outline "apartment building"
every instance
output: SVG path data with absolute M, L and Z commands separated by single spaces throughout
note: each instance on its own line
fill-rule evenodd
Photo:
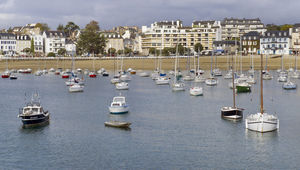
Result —
M 142 27 L 142 31 L 141 44 L 143 53 L 147 55 L 150 48 L 162 49 L 168 47 L 175 47 L 178 43 L 187 48 L 194 49 L 194 44 L 201 43 L 205 50 L 212 50 L 213 46 L 213 41 L 220 40 L 221 38 L 221 26 L 220 22 L 214 21 L 194 21 L 191 27 L 185 27 L 182 25 L 182 21 L 178 20 L 176 21 L 165 21 L 152 23 L 150 27 L 144 26 Z
M 16 52 L 16 36 L 14 34 L 8 33 L 0 33 L 0 50 L 3 55 L 14 55 Z
M 116 49 L 116 52 L 120 50 L 124 50 L 124 41 L 121 35 L 118 33 L 114 31 L 104 31 L 100 33 L 102 34 L 100 35 L 104 36 L 107 40 L 106 46 L 105 48 L 105 52 L 108 52 L 109 48 L 113 48 Z
M 31 39 L 29 35 L 16 35 L 16 53 L 19 54 L 24 54 L 23 50 L 27 48 L 31 48 Z
M 260 38 L 261 34 L 256 31 L 251 31 L 251 32 L 244 34 L 241 38 L 242 46 L 242 50 L 244 54 L 257 54 L 259 52 L 260 48 Z
M 33 38 L 34 48 L 35 52 L 38 53 L 44 53 L 44 40 L 43 35 L 37 34 L 33 34 L 31 37 L 32 40 Z
M 253 31 L 257 31 L 259 33 L 263 33 L 266 31 L 267 31 L 264 25 L 259 18 L 252 19 L 248 19 L 242 18 L 244 19 L 232 18 L 224 18 L 224 19 L 221 24 L 222 26 L 222 39 L 225 40 L 231 40 L 237 38 L 239 39 L 241 36 L 245 34 Z
M 51 52 L 57 54 L 57 52 L 61 49 L 65 49 L 66 40 L 66 36 L 65 36 L 64 32 L 60 31 L 45 31 L 43 34 L 44 41 L 45 53 L 47 55 Z
M 295 24 L 293 28 L 290 28 L 289 33 L 290 31 L 291 37 L 291 50 L 294 54 L 298 54 L 296 53 L 300 54 L 300 24 Z
M 265 31 L 267 32 L 263 33 L 260 39 L 260 50 L 262 54 L 290 54 L 290 43 L 291 37 L 289 33 L 289 31 Z

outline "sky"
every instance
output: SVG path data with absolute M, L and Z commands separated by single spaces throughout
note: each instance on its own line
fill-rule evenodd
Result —
M 183 25 L 190 26 L 194 20 L 221 20 L 226 17 L 245 18 L 260 18 L 264 24 L 289 24 L 300 23 L 300 0 L 208 0 L 119 0 L 0 0 L 0 29 L 18 26 L 22 26 L 31 23 L 41 22 L 49 25 L 51 29 L 56 29 L 59 24 L 65 24 L 69 21 L 73 21 L 82 28 L 92 20 L 98 21 L 101 29 L 110 29 L 116 26 L 136 26 L 149 25 L 155 21 L 174 20 L 179 19 L 183 21 Z

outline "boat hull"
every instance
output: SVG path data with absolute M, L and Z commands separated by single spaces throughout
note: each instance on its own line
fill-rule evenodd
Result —
M 273 115 L 269 115 L 265 113 L 263 115 L 259 113 L 257 114 L 251 115 L 249 116 L 245 119 L 245 123 L 246 129 L 253 131 L 264 133 L 265 132 L 269 132 L 274 131 L 278 129 L 279 129 L 279 119 L 278 119 L 274 116 Z
M 109 110 L 111 114 L 124 114 L 129 112 L 129 107 L 127 106 L 122 106 L 118 107 L 109 107 Z
M 43 118 L 35 119 L 22 119 L 23 127 L 27 128 L 32 127 L 42 126 L 45 125 L 49 124 L 50 116 L 49 114 Z
M 251 87 L 245 86 L 237 86 L 239 85 L 236 86 L 237 92 L 238 93 L 244 93 L 251 92 Z
M 130 128 L 128 127 L 132 124 L 128 122 L 116 122 L 112 121 L 110 122 L 106 122 L 104 123 L 105 125 L 106 126 L 120 128 Z
M 231 120 L 242 119 L 243 117 L 243 109 L 237 108 L 231 108 L 225 107 L 223 108 L 222 108 L 221 112 L 221 116 L 222 118 Z

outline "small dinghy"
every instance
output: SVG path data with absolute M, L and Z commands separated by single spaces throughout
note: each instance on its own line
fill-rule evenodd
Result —
M 104 122 L 105 126 L 107 126 L 119 128 L 130 128 L 128 127 L 132 124 L 130 122 L 126 122 L 116 121 L 106 121 L 108 122 Z

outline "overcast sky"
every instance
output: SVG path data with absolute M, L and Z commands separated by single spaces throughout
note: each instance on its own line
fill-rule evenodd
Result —
M 271 23 L 280 24 L 291 23 L 289 24 L 300 23 L 300 0 L 208 0 L 120 0 L 0 0 L 0 28 L 5 28 L 24 25 L 29 23 L 42 22 L 47 23 L 52 29 L 56 29 L 59 24 L 65 24 L 69 21 L 73 21 L 81 27 L 84 27 L 89 21 L 94 20 L 98 21 L 101 28 L 105 29 L 109 29 L 115 26 L 136 25 L 136 26 L 149 25 L 156 21 L 181 19 L 185 26 L 190 26 L 193 20 L 221 20 L 226 17 L 253 18 L 259 17 L 265 24 Z

